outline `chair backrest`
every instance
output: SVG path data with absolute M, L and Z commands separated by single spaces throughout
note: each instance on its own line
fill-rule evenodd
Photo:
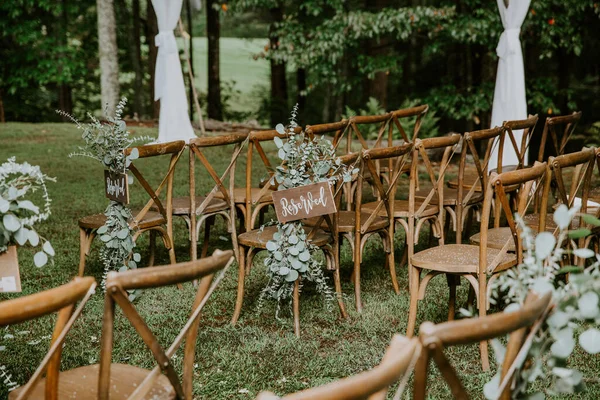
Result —
M 551 176 L 547 163 L 536 163 L 533 167 L 497 174 L 492 172 L 485 194 L 481 220 L 480 241 L 480 260 L 479 273 L 483 276 L 497 272 L 499 267 L 503 267 L 500 263 L 513 241 L 517 256 L 517 263 L 522 262 L 522 253 L 521 230 L 514 217 L 515 210 L 525 221 L 531 212 L 538 214 L 539 221 L 538 232 L 544 231 L 545 227 L 547 207 L 547 200 L 549 192 L 549 184 Z M 494 201 L 498 212 L 502 211 L 512 235 L 492 262 L 488 265 L 487 253 L 488 249 L 487 245 L 488 229 L 492 205 Z M 516 204 L 516 211 L 512 206 L 507 194 L 511 190 L 516 188 L 517 193 Z M 495 219 L 495 227 L 499 227 L 498 213 Z
M 563 116 L 549 117 L 546 120 L 543 131 L 538 156 L 538 161 L 545 161 L 546 145 L 549 134 L 550 136 L 552 148 L 555 155 L 561 155 L 565 153 L 565 149 L 567 144 L 575 129 L 577 124 L 581 118 L 583 112 L 573 112 L 572 114 Z
M 380 364 L 372 369 L 361 373 L 320 386 L 284 396 L 280 398 L 269 392 L 263 392 L 258 395 L 257 400 L 316 400 L 320 399 L 335 400 L 359 400 L 368 399 L 373 400 L 384 399 L 389 387 L 407 374 L 419 342 L 416 338 L 408 339 L 397 334 L 392 340 Z
M 385 210 L 386 217 L 393 223 L 394 215 L 394 201 L 400 176 L 404 170 L 404 166 L 408 161 L 409 156 L 414 148 L 413 143 L 406 143 L 402 145 L 393 147 L 380 147 L 362 151 L 362 158 L 361 169 L 363 173 L 359 175 L 355 191 L 354 207 L 356 222 L 356 229 L 360 229 L 362 234 L 369 230 L 371 223 L 380 215 L 380 210 Z M 376 193 L 376 197 L 380 200 L 377 206 L 371 213 L 366 221 L 362 224 L 361 217 L 361 208 L 363 193 L 363 177 L 368 169 Z M 379 175 L 379 161 L 384 161 L 386 160 L 393 161 L 392 167 L 389 171 L 389 182 L 384 182 L 380 173 Z
M 413 152 L 412 156 L 409 189 L 409 213 L 411 217 L 418 218 L 422 215 L 423 211 L 431 204 L 434 197 L 437 202 L 436 204 L 443 205 L 443 189 L 445 173 L 461 140 L 461 134 L 453 134 L 448 136 L 415 140 Z M 432 186 L 431 190 L 421 204 L 416 210 L 415 196 L 419 186 L 419 164 L 424 165 L 429 182 Z M 429 156 L 428 151 L 434 150 L 443 149 L 443 154 L 439 169 L 436 173 Z M 440 215 L 443 214 L 443 207 L 440 206 Z
M 19 400 L 28 398 L 32 390 L 44 373 L 46 374 L 45 393 L 45 400 L 58 400 L 58 379 L 63 345 L 65 337 L 80 314 L 85 304 L 94 291 L 96 283 L 93 277 L 76 277 L 70 283 L 35 294 L 0 302 L 0 327 L 16 324 L 57 312 L 58 314 L 50 345 L 50 349 L 30 379 L 20 392 L 17 398 Z M 79 307 L 75 308 L 76 303 L 80 301 Z
M 534 132 L 538 119 L 538 114 L 534 115 L 530 115 L 526 120 L 519 120 L 505 121 L 503 125 L 506 129 L 508 139 L 512 145 L 513 148 L 518 159 L 516 169 L 522 168 L 526 165 L 527 161 L 525 158 L 531 141 L 531 137 Z M 517 143 L 514 133 L 514 131 L 522 130 L 521 144 Z M 497 172 L 502 174 L 502 164 L 500 161 L 497 166 Z
M 483 199 L 484 188 L 479 192 L 476 187 L 486 188 L 489 177 L 488 172 L 488 168 L 495 146 L 498 146 L 497 164 L 501 164 L 505 139 L 505 127 L 496 127 L 489 129 L 467 132 L 463 136 L 463 141 L 459 165 L 457 192 L 457 202 L 456 217 L 457 221 L 456 236 L 456 243 L 462 243 L 462 229 L 463 209 L 473 200 Z M 471 188 L 465 189 L 465 172 L 471 165 L 475 166 L 477 176 L 475 182 L 471 182 Z M 479 152 L 480 148 L 484 150 L 481 157 Z M 472 161 L 466 161 L 470 154 Z
M 110 387 L 110 374 L 114 332 L 115 303 L 121 308 L 124 315 L 131 323 L 153 355 L 158 364 L 137 388 L 130 398 L 140 398 L 151 389 L 155 380 L 162 371 L 168 378 L 178 398 L 185 399 L 192 399 L 192 383 L 196 341 L 200 312 L 223 274 L 211 284 L 212 278 L 217 271 L 225 269 L 234 261 L 233 252 L 216 250 L 212 256 L 198 260 L 174 265 L 109 273 L 106 282 L 105 306 L 102 333 L 100 371 L 98 398 L 102 400 L 108 399 Z M 172 344 L 165 351 L 153 333 L 128 298 L 127 290 L 157 288 L 202 279 L 198 288 L 190 316 Z M 185 337 L 186 342 L 184 351 L 183 384 L 181 383 L 172 363 L 171 358 L 179 348 Z
M 542 324 L 551 306 L 552 295 L 548 292 L 541 296 L 531 292 L 526 299 L 525 303 L 519 310 L 507 313 L 501 312 L 483 317 L 451 321 L 435 325 L 430 322 L 424 322 L 419 329 L 419 339 L 423 347 L 415 368 L 414 393 L 413 399 L 421 400 L 426 398 L 426 390 L 429 360 L 433 359 L 443 378 L 449 384 L 454 399 L 466 399 L 470 398 L 455 371 L 444 354 L 444 349 L 454 345 L 470 344 L 510 335 L 502 367 L 501 379 L 510 382 L 514 377 L 517 358 L 522 356 L 522 352 L 528 352 L 533 336 Z M 500 400 L 510 400 L 510 383 L 502 392 Z M 482 386 L 477 387 L 481 392 Z
M 140 159 L 153 157 L 170 156 L 169 166 L 167 171 L 156 188 L 153 188 L 136 166 L 135 161 L 130 164 L 128 168 L 139 182 L 150 198 L 138 214 L 134 216 L 134 221 L 137 222 L 141 221 L 150 209 L 154 206 L 167 221 L 171 221 L 172 205 L 173 179 L 176 164 L 183 153 L 185 146 L 185 141 L 181 140 L 171 142 L 133 147 L 125 149 L 125 154 L 128 155 L 136 148 Z M 166 198 L 164 205 L 160 198 L 160 194 L 164 189 L 166 185 Z

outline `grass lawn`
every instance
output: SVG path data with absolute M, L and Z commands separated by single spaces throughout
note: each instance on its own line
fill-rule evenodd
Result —
M 269 63 L 265 58 L 253 59 L 254 55 L 264 50 L 264 46 L 268 43 L 268 39 L 252 39 L 228 38 L 222 37 L 220 41 L 220 69 L 222 86 L 228 82 L 234 83 L 234 88 L 240 92 L 232 97 L 229 102 L 231 109 L 238 111 L 253 111 L 255 115 L 260 103 L 256 96 L 256 91 L 262 87 L 267 91 L 270 84 L 270 70 Z M 207 38 L 194 38 L 194 67 L 196 82 L 202 92 L 207 93 Z
M 379 362 L 393 334 L 405 334 L 408 311 L 407 275 L 405 268 L 397 267 L 401 293 L 395 296 L 386 270 L 381 243 L 376 238 L 368 244 L 363 263 L 363 291 L 364 311 L 361 316 L 354 312 L 353 287 L 349 280 L 352 262 L 348 245 L 344 246 L 342 261 L 343 288 L 351 318 L 347 321 L 340 320 L 335 304 L 329 312 L 312 288 L 307 286 L 301 296 L 301 339 L 295 338 L 290 316 L 282 322 L 275 321 L 273 304 L 257 311 L 257 297 L 267 281 L 259 256 L 247 284 L 245 303 L 240 322 L 234 327 L 230 325 L 236 293 L 236 268 L 231 269 L 209 302 L 202 318 L 198 340 L 194 386 L 196 397 L 208 399 L 254 398 L 259 391 L 267 389 L 282 394 L 321 384 L 371 368 Z M 79 252 L 77 219 L 82 216 L 103 211 L 108 202 L 103 196 L 102 169 L 94 160 L 67 157 L 81 142 L 79 131 L 67 124 L 9 124 L 0 124 L 0 161 L 10 156 L 40 166 L 44 172 L 57 178 L 57 183 L 49 183 L 49 189 L 53 202 L 53 214 L 49 221 L 39 226 L 39 232 L 50 239 L 57 253 L 53 264 L 37 270 L 33 265 L 33 251 L 25 248 L 19 250 L 23 294 L 31 294 L 68 282 L 77 272 Z M 0 346 L 7 346 L 0 354 L 0 361 L 21 385 L 26 382 L 46 352 L 54 321 L 53 317 L 5 328 L 0 336 Z M 191 283 L 178 290 L 174 287 L 147 291 L 136 302 L 136 307 L 165 346 L 171 343 L 190 311 L 194 293 Z M 99 362 L 103 294 L 100 288 L 89 302 L 67 339 L 61 368 L 66 369 Z M 119 313 L 117 318 L 113 361 L 150 368 L 154 365 L 152 356 L 134 330 Z M 478 346 L 464 346 L 448 350 L 447 354 L 474 398 L 481 398 L 482 387 L 493 375 L 480 370 Z M 439 278 L 429 286 L 425 300 L 419 304 L 418 324 L 425 321 L 443 322 L 447 316 L 447 289 L 445 279 Z M 599 358 L 577 352 L 570 361 L 585 374 L 589 392 L 578 397 L 570 396 L 564 398 L 600 399 L 600 388 L 597 377 L 600 366 Z M 449 399 L 451 394 L 436 368 L 432 368 L 429 384 L 430 399 Z M 179 261 L 188 260 L 188 240 L 184 224 L 178 219 L 175 226 L 176 253 Z M 223 224 L 219 221 L 210 241 L 211 250 L 232 247 Z M 177 196 L 187 193 L 187 154 L 177 168 L 175 189 Z M 103 269 L 97 257 L 97 242 L 85 271 L 101 281 Z M 143 162 L 138 167 L 157 179 L 167 163 Z M 229 149 L 216 149 L 210 155 L 221 169 L 226 165 Z M 131 187 L 133 205 L 140 204 L 144 198 L 137 183 Z M 147 239 L 143 236 L 138 243 L 143 265 L 147 254 Z M 157 264 L 168 263 L 167 253 L 157 244 Z M 134 128 L 134 134 L 157 135 L 156 129 Z M 467 284 L 459 286 L 459 305 L 466 300 Z M 403 237 L 398 235 L 396 255 L 400 260 Z M 0 399 L 7 398 L 6 388 L 0 382 Z M 239 179 L 243 178 L 244 160 L 238 164 Z M 206 178 L 199 180 L 207 190 L 210 186 Z M 0 295 L 0 301 L 20 295 Z M 268 147 L 270 156 L 275 157 L 274 147 Z M 5 334 L 14 334 L 14 339 L 4 339 Z M 182 355 L 179 351 L 176 362 L 181 363 Z

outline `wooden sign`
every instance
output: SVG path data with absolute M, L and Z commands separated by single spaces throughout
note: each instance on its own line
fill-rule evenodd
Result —
M 9 246 L 7 252 L 0 254 L 0 293 L 5 292 L 21 292 L 21 286 L 19 268 L 17 253 L 17 246 Z
M 320 183 L 308 185 L 301 187 L 272 192 L 272 196 L 278 221 L 282 223 L 334 213 L 337 212 L 331 188 L 328 182 L 320 182 Z
M 129 202 L 128 181 L 128 174 L 120 173 L 112 173 L 107 170 L 104 171 L 105 181 L 105 196 L 109 199 L 126 204 L 130 203 Z

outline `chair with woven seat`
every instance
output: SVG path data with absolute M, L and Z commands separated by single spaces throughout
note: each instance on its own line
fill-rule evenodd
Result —
M 495 197 L 501 205 L 497 207 L 505 212 L 505 216 L 512 233 L 510 240 L 514 241 L 515 249 L 521 249 L 520 230 L 515 221 L 505 189 L 518 186 L 518 205 L 523 217 L 528 213 L 529 205 L 543 187 L 547 172 L 547 163 L 537 163 L 533 167 L 494 175 L 488 181 L 485 194 L 480 226 L 481 238 L 478 246 L 469 244 L 449 244 L 420 251 L 413 256 L 409 265 L 413 270 L 409 275 L 411 282 L 411 296 L 407 335 L 413 336 L 416 319 L 418 300 L 424 299 L 426 288 L 433 277 L 440 275 L 450 276 L 454 279 L 465 278 L 472 288 L 476 297 L 479 316 L 485 316 L 489 307 L 488 294 L 489 283 L 497 278 L 498 274 L 516 265 L 518 260 L 516 255 L 508 252 L 508 242 L 499 250 L 488 247 L 488 232 L 492 206 Z M 456 297 L 455 285 L 450 285 L 448 320 L 453 320 Z M 481 360 L 487 360 L 487 343 L 481 343 Z M 422 270 L 428 271 L 421 281 Z
M 485 188 L 488 178 L 487 167 L 495 144 L 503 148 L 505 128 L 500 127 L 465 133 L 462 138 L 462 143 L 457 180 L 458 184 L 454 187 L 445 184 L 440 190 L 442 195 L 444 212 L 443 222 L 450 222 L 456 234 L 456 244 L 462 243 L 462 234 L 466 218 L 475 209 L 480 208 L 483 201 L 483 192 L 475 190 L 481 181 Z M 464 179 L 470 179 L 464 175 L 468 169 L 468 165 L 473 165 L 477 176 L 469 180 L 478 184 L 469 186 L 463 185 Z M 422 189 L 415 192 L 415 199 L 424 200 L 430 193 L 430 189 Z M 434 196 L 431 200 L 432 204 L 438 204 L 438 197 Z M 484 149 L 481 157 L 478 151 L 479 147 Z M 502 154 L 501 149 L 498 154 L 501 160 Z M 468 161 L 469 157 L 473 160 Z
M 427 384 L 429 376 L 429 365 L 431 359 L 436 364 L 443 379 L 448 385 L 454 399 L 482 398 L 483 385 L 476 385 L 476 393 L 472 393 L 472 398 L 462 383 L 457 372 L 452 366 L 444 353 L 447 348 L 460 345 L 480 343 L 493 339 L 502 338 L 508 335 L 508 341 L 500 370 L 500 380 L 496 395 L 499 400 L 510 400 L 512 387 L 522 362 L 530 348 L 536 334 L 543 325 L 553 306 L 551 292 L 540 294 L 530 291 L 525 300 L 524 304 L 518 310 L 510 312 L 501 312 L 483 317 L 466 319 L 447 322 L 435 325 L 430 322 L 424 322 L 420 328 L 419 340 L 421 344 L 421 350 L 415 366 L 415 376 L 413 390 L 413 400 L 423 400 L 427 398 Z M 489 361 L 482 359 L 484 372 L 489 370 Z
M 236 210 L 232 195 L 234 188 L 235 169 L 238 158 L 243 149 L 243 145 L 247 138 L 247 134 L 230 134 L 220 136 L 196 138 L 190 140 L 188 145 L 189 149 L 189 195 L 173 198 L 173 215 L 181 217 L 185 220 L 188 228 L 191 245 L 190 254 L 192 260 L 197 259 L 197 244 L 199 231 L 203 223 L 205 224 L 204 237 L 201 253 L 201 259 L 207 255 L 211 228 L 216 216 L 221 216 L 227 225 L 228 231 L 231 235 L 233 247 L 237 252 L 237 236 L 235 224 L 235 214 Z M 198 159 L 214 184 L 211 190 L 205 195 L 196 195 L 196 157 Z M 216 160 L 209 155 L 215 148 L 227 152 L 231 149 L 231 156 L 228 164 L 220 176 L 216 171 L 214 165 L 209 159 Z M 228 176 L 229 186 L 224 185 Z M 190 209 L 196 209 L 195 213 L 191 214 Z M 215 197 L 219 193 L 219 198 Z
M 318 400 L 322 399 L 335 400 L 383 400 L 393 384 L 401 379 L 403 384 L 410 372 L 411 363 L 418 349 L 419 343 L 417 339 L 408 339 L 399 335 L 395 335 L 386 351 L 380 364 L 367 371 L 320 386 L 279 397 L 270 392 L 261 392 L 255 400 Z
M 149 266 L 154 265 L 155 237 L 157 233 L 161 236 L 165 247 L 168 251 L 171 264 L 176 263 L 175 251 L 173 242 L 172 209 L 173 178 L 176 164 L 181 156 L 185 147 L 185 141 L 176 141 L 159 144 L 155 144 L 133 147 L 125 149 L 125 154 L 129 155 L 135 148 L 139 155 L 139 159 L 151 158 L 170 157 L 169 165 L 166 173 L 155 190 L 151 186 L 136 166 L 137 162 L 132 162 L 127 168 L 135 177 L 150 198 L 146 203 L 143 208 L 131 211 L 134 217 L 130 225 L 136 228 L 134 240 L 146 231 L 150 231 L 150 253 Z M 81 218 L 78 222 L 80 230 L 80 252 L 79 275 L 83 276 L 86 260 L 86 256 L 90 254 L 91 246 L 99 228 L 106 224 L 106 216 L 101 213 Z M 164 203 L 160 198 L 161 192 L 166 188 L 166 193 Z
M 552 147 L 552 152 L 554 156 L 559 156 L 565 154 L 566 147 L 582 115 L 582 112 L 573 112 L 572 114 L 561 116 L 550 117 L 546 118 L 544 128 L 542 133 L 540 146 L 537 160 L 540 162 L 547 160 L 546 153 L 547 153 L 546 149 L 548 141 L 548 137 L 550 137 L 550 143 Z
M 238 253 L 238 285 L 236 303 L 231 323 L 235 325 L 238 321 L 241 314 L 244 299 L 245 281 L 252 268 L 254 258 L 258 252 L 267 250 L 267 244 L 278 230 L 277 226 L 267 226 L 241 233 L 237 239 L 239 248 Z M 325 257 L 327 269 L 333 271 L 335 289 L 341 315 L 344 319 L 348 317 L 342 297 L 339 269 L 339 242 L 336 236 L 321 229 L 322 223 L 326 222 L 330 232 L 337 230 L 337 212 L 336 214 L 317 217 L 315 222 L 312 226 L 305 223 L 308 242 L 322 250 Z M 294 329 L 296 336 L 300 337 L 299 306 L 299 277 L 294 284 L 292 300 L 294 319 Z M 340 158 L 341 162 L 349 165 L 354 163 L 361 157 L 357 152 Z M 333 191 L 337 210 L 339 208 L 341 196 L 340 183 L 338 183 Z
M 83 307 L 94 292 L 97 282 L 91 277 L 76 277 L 70 282 L 59 287 L 34 294 L 0 302 L 0 327 L 17 324 L 57 312 L 56 321 L 49 350 L 32 376 L 26 384 L 10 392 L 8 398 L 12 400 L 35 399 L 58 399 L 69 398 L 72 394 L 61 383 L 59 386 L 61 356 L 66 336 L 69 332 L 75 321 L 81 314 Z M 79 305 L 75 308 L 78 301 Z

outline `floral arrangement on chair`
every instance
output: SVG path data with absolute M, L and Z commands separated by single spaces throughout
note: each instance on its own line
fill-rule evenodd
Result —
M 51 213 L 50 207 L 51 203 L 46 186 L 47 181 L 55 182 L 55 178 L 51 178 L 41 172 L 39 167 L 24 163 L 17 163 L 15 157 L 11 157 L 4 163 L 0 165 L 0 255 L 7 252 L 9 246 L 14 245 L 24 246 L 28 244 L 34 247 L 41 246 L 41 250 L 34 255 L 34 264 L 38 267 L 44 266 L 55 253 L 51 243 L 46 239 L 38 234 L 34 226 L 38 223 L 47 220 Z M 39 190 L 40 189 L 44 203 L 40 210 L 27 196 Z
M 530 288 L 538 293 L 553 292 L 553 306 L 544 322 L 524 346 L 527 353 L 517 355 L 515 366 L 517 371 L 516 382 L 512 390 L 512 398 L 545 399 L 545 393 L 526 394 L 530 384 L 539 378 L 552 377 L 553 386 L 549 387 L 546 394 L 551 395 L 576 393 L 585 390 L 582 372 L 567 367 L 567 360 L 574 350 L 577 342 L 587 354 L 600 354 L 600 330 L 596 329 L 600 321 L 600 255 L 587 248 L 577 248 L 575 242 L 590 235 L 591 230 L 584 228 L 568 231 L 572 219 L 578 215 L 578 208 L 569 209 L 563 204 L 556 209 L 553 217 L 559 231 L 557 238 L 551 232 L 542 232 L 534 237 L 531 230 L 518 215 L 516 219 L 522 232 L 523 248 L 523 263 L 503 274 L 492 286 L 491 302 L 507 304 L 505 313 L 521 306 Z M 484 386 L 484 394 L 487 399 L 495 399 L 500 393 L 500 373 Z M 502 365 L 505 348 L 499 341 L 492 342 L 497 362 Z M 575 256 L 579 263 L 586 266 L 561 266 L 565 255 Z M 590 215 L 580 215 L 585 223 L 594 227 L 600 227 L 600 220 Z M 593 323 L 576 340 L 575 335 L 585 323 Z M 570 272 L 568 283 L 557 278 Z M 571 244 L 572 250 L 564 249 L 567 242 Z
M 317 290 L 325 299 L 327 304 L 336 298 L 323 273 L 323 261 L 312 257 L 319 248 L 311 243 L 301 221 L 293 221 L 286 223 L 276 223 L 278 229 L 267 244 L 268 256 L 263 260 L 270 281 L 262 291 L 259 300 L 259 308 L 268 297 L 277 301 L 276 319 L 279 315 L 281 303 L 287 301 L 290 307 L 294 284 L 298 278 L 315 283 Z M 310 138 L 303 132 L 296 133 L 298 125 L 296 121 L 297 106 L 295 106 L 291 115 L 290 124 L 286 127 L 282 124 L 276 125 L 276 131 L 282 135 L 286 135 L 286 141 L 276 136 L 274 142 L 278 149 L 278 156 L 282 162 L 276 169 L 274 176 L 280 190 L 290 189 L 320 182 L 328 182 L 332 184 L 339 180 L 350 181 L 352 170 L 342 164 L 335 154 L 335 149 L 332 143 L 324 137 Z
M 152 141 L 151 137 L 142 137 L 132 138 L 127 130 L 126 123 L 122 119 L 123 110 L 127 102 L 127 98 L 122 98 L 116 108 L 114 117 L 106 116 L 107 123 L 103 123 L 88 113 L 91 123 L 84 124 L 68 113 L 58 110 L 57 113 L 67 117 L 76 124 L 77 128 L 83 131 L 82 136 L 86 146 L 79 146 L 79 152 L 71 153 L 68 157 L 79 156 L 88 157 L 101 162 L 106 169 L 113 173 L 125 173 L 131 162 L 140 156 L 135 148 L 127 157 L 123 150 L 140 141 Z M 129 226 L 134 217 L 130 210 L 125 204 L 111 200 L 104 213 L 107 218 L 105 225 L 99 228 L 97 232 L 105 247 L 99 253 L 105 269 L 102 285 L 104 287 L 107 273 L 111 270 L 120 270 L 135 269 L 142 256 L 134 252 L 135 245 L 133 234 L 136 227 Z M 129 185 L 133 183 L 133 176 L 128 176 Z M 130 299 L 134 300 L 135 294 L 130 293 Z

